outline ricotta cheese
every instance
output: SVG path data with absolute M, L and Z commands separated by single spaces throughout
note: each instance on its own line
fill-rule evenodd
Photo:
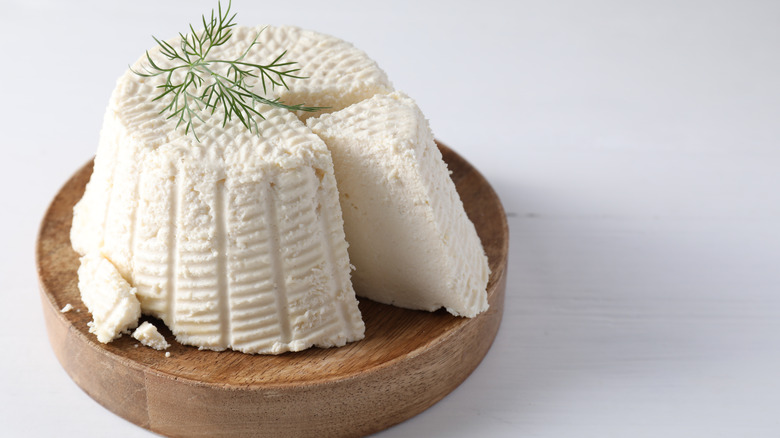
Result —
M 92 176 L 81 201 L 75 206 L 71 238 L 74 249 L 82 255 L 78 278 L 81 294 L 94 319 L 89 328 L 105 343 L 136 327 L 142 312 L 162 319 L 179 342 L 206 349 L 275 354 L 309 348 L 338 346 L 364 338 L 364 327 L 350 277 L 350 258 L 356 269 L 353 278 L 358 294 L 383 303 L 430 311 L 445 307 L 451 314 L 472 317 L 486 309 L 487 260 L 472 223 L 468 219 L 424 117 L 412 100 L 394 91 L 384 72 L 363 52 L 337 38 L 293 27 L 235 28 L 229 45 L 212 48 L 214 58 L 235 59 L 259 36 L 246 61 L 266 64 L 286 50 L 286 59 L 297 61 L 304 79 L 288 79 L 289 88 L 268 89 L 267 98 L 329 108 L 316 116 L 261 105 L 256 134 L 248 132 L 236 118 L 223 125 L 221 109 L 197 126 L 199 141 L 161 113 L 168 101 L 154 100 L 165 77 L 141 77 L 129 71 L 119 79 L 106 111 Z M 144 323 L 132 335 L 143 343 L 158 349 L 169 345 L 152 324 Z M 167 66 L 157 47 L 148 52 L 163 67 Z M 133 65 L 133 70 L 142 71 L 146 55 Z
M 352 278 L 357 294 L 373 300 L 402 307 L 432 311 L 444 307 L 454 315 L 472 317 L 488 308 L 486 288 L 490 271 L 485 254 L 472 222 L 468 218 L 423 114 L 411 99 L 399 92 L 386 95 L 378 95 L 340 111 L 308 120 L 307 125 L 328 145 L 333 157 L 351 263 L 356 267 Z
M 78 270 L 79 284 L 82 299 L 93 317 L 93 321 L 88 323 L 90 332 L 95 334 L 100 342 L 107 343 L 136 327 L 141 314 L 141 307 L 136 295 L 136 289 L 128 284 L 110 261 L 97 252 L 91 252 L 80 259 L 80 266 Z
M 157 329 L 157 327 L 147 321 L 145 321 L 133 332 L 132 337 L 139 341 L 144 345 L 157 350 L 164 350 L 170 347 L 170 345 L 160 333 Z
M 71 238 L 74 249 L 81 254 L 105 254 L 117 279 L 126 278 L 127 291 L 138 298 L 142 312 L 161 318 L 179 342 L 213 350 L 233 349 L 249 353 L 280 353 L 314 347 L 338 346 L 363 338 L 364 327 L 349 277 L 349 262 L 331 155 L 323 142 L 290 111 L 268 107 L 259 108 L 265 119 L 258 120 L 258 134 L 249 133 L 235 118 L 222 127 L 220 110 L 197 127 L 200 142 L 176 127 L 176 121 L 159 114 L 167 102 L 153 100 L 164 77 L 141 77 L 129 71 L 119 79 L 106 111 L 92 176 L 81 201 L 75 206 Z M 260 45 L 247 56 L 249 61 L 267 63 L 287 48 L 289 60 L 300 61 L 306 81 L 290 80 L 291 92 L 276 89 L 269 97 L 338 109 L 374 94 L 392 89 L 384 73 L 364 54 L 347 43 L 328 36 L 289 27 L 267 27 L 260 35 Z M 261 29 L 235 28 L 230 44 L 212 49 L 215 58 L 231 58 L 244 51 Z M 82 260 L 82 298 L 96 300 L 101 291 L 89 286 L 92 270 Z M 142 70 L 144 56 L 132 68 Z M 159 60 L 157 48 L 149 54 Z

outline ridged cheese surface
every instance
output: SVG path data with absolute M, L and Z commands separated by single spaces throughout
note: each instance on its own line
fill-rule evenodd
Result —
M 144 78 L 128 71 L 118 82 L 106 112 L 93 174 L 82 200 L 75 206 L 71 239 L 75 250 L 82 254 L 102 254 L 137 291 L 143 313 L 161 318 L 181 343 L 216 350 L 229 348 L 250 353 L 279 353 L 317 346 L 337 346 L 363 338 L 364 328 L 350 280 L 350 268 L 331 156 L 324 143 L 290 111 L 266 107 L 260 109 L 265 119 L 257 119 L 259 135 L 250 133 L 235 119 L 223 127 L 220 111 L 197 127 L 200 143 L 160 113 L 168 101 L 153 101 L 163 77 Z M 297 94 L 269 95 L 291 101 L 306 95 L 306 104 L 339 108 L 391 87 L 383 72 L 359 50 L 334 38 L 295 28 L 267 28 L 261 32 L 260 45 L 250 50 L 247 60 L 267 64 L 287 48 L 287 59 L 299 61 L 309 79 L 288 82 Z M 213 49 L 214 58 L 230 58 L 245 50 L 260 29 L 237 28 L 230 45 Z M 333 61 L 342 74 L 333 74 Z M 143 59 L 132 67 L 141 71 Z
M 290 26 L 261 26 L 254 28 L 237 28 L 230 42 L 236 41 L 233 50 L 249 45 L 259 31 L 258 45 L 255 57 L 259 59 L 271 60 L 286 50 L 288 51 L 282 59 L 297 61 L 295 67 L 302 69 L 295 74 L 306 79 L 286 79 L 289 89 L 277 87 L 271 94 L 275 97 L 279 97 L 283 102 L 302 103 L 329 108 L 317 113 L 298 113 L 299 117 L 303 119 L 325 112 L 332 112 L 379 94 L 386 94 L 393 91 L 393 87 L 386 75 L 371 58 L 351 44 L 338 38 Z
M 400 92 L 387 95 L 378 95 L 340 111 L 307 120 L 308 126 L 327 143 L 333 156 L 351 262 L 356 268 L 352 278 L 358 295 L 381 302 L 414 309 L 433 310 L 445 307 L 451 314 L 472 317 L 488 308 L 486 289 L 489 273 L 487 259 L 472 222 L 468 218 L 434 140 L 427 122 L 414 102 Z

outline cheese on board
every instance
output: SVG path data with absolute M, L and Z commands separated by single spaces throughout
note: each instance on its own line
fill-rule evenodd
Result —
M 132 337 L 139 341 L 144 345 L 157 350 L 164 350 L 170 347 L 170 344 L 165 340 L 164 336 L 159 333 L 157 327 L 147 321 L 145 321 L 133 332 Z
M 381 302 L 407 308 L 433 311 L 444 306 L 453 315 L 472 317 L 488 308 L 486 288 L 490 271 L 484 251 L 473 224 L 468 218 L 427 122 L 417 105 L 403 93 L 394 93 L 387 95 L 378 95 L 337 112 L 309 119 L 306 124 L 328 145 L 333 157 L 351 263 L 357 268 L 352 277 L 357 294 Z
M 79 285 L 82 300 L 92 315 L 93 321 L 89 323 L 89 331 L 95 334 L 100 342 L 107 343 L 136 327 L 141 314 L 141 307 L 136 295 L 136 288 L 130 286 L 115 268 L 111 262 L 97 252 L 93 252 L 81 258 L 78 271 Z
M 233 349 L 249 353 L 279 353 L 315 347 L 339 346 L 363 338 L 364 328 L 350 280 L 350 268 L 331 156 L 325 144 L 290 111 L 261 105 L 257 133 L 250 133 L 235 117 L 223 126 L 221 109 L 197 127 L 200 141 L 176 127 L 176 121 L 160 114 L 167 102 L 153 100 L 164 77 L 141 77 L 129 71 L 119 79 L 106 111 L 92 176 L 82 200 L 75 206 L 71 239 L 74 249 L 82 255 L 104 254 L 120 277 L 136 288 L 142 312 L 162 319 L 179 342 L 213 350 Z M 261 30 L 258 50 L 250 50 L 247 60 L 265 64 L 287 49 L 289 58 L 301 62 L 307 81 L 290 80 L 295 95 L 277 89 L 269 98 L 306 99 L 306 104 L 340 108 L 391 87 L 383 72 L 367 56 L 347 43 L 318 33 L 288 27 L 236 28 L 230 44 L 213 48 L 213 57 L 231 59 L 243 52 Z M 149 51 L 152 57 L 159 57 L 159 47 Z M 141 71 L 145 57 L 132 67 Z

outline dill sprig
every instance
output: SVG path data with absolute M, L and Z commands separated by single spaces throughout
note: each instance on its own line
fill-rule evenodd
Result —
M 170 96 L 170 102 L 161 112 L 171 111 L 167 119 L 178 118 L 176 129 L 183 125 L 186 133 L 192 132 L 196 140 L 200 141 L 195 130 L 194 121 L 204 122 L 200 112 L 209 111 L 213 115 L 219 107 L 225 111 L 222 122 L 223 127 L 235 116 L 250 132 L 259 133 L 255 116 L 265 119 L 257 107 L 261 104 L 297 111 L 311 112 L 321 110 L 325 107 L 310 107 L 302 104 L 288 105 L 277 99 L 269 99 L 255 93 L 247 82 L 248 78 L 259 78 L 264 94 L 278 86 L 289 89 L 285 78 L 306 79 L 297 75 L 300 70 L 294 61 L 284 61 L 285 50 L 270 63 L 265 65 L 248 62 L 246 58 L 252 48 L 258 44 L 259 33 L 238 58 L 233 60 L 208 58 L 212 49 L 224 45 L 231 38 L 236 14 L 230 14 L 232 0 L 224 11 L 219 1 L 217 13 L 212 9 L 210 18 L 202 17 L 203 30 L 197 33 L 191 23 L 188 34 L 179 33 L 181 42 L 178 49 L 169 43 L 152 36 L 160 48 L 160 53 L 173 63 L 171 67 L 163 67 L 146 52 L 148 66 L 144 66 L 145 72 L 132 71 L 142 77 L 165 76 L 166 82 L 158 87 L 162 92 L 152 100 L 156 101 Z

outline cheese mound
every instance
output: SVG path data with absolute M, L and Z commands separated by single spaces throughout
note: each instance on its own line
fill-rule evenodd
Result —
M 257 134 L 249 133 L 235 117 L 222 127 L 220 110 L 197 127 L 200 142 L 176 127 L 176 121 L 161 113 L 168 101 L 152 101 L 165 77 L 141 77 L 129 71 L 119 79 L 107 108 L 91 179 L 81 201 L 75 206 L 71 238 L 74 249 L 84 255 L 102 254 L 118 274 L 136 288 L 142 312 L 161 318 L 179 342 L 213 350 L 233 349 L 249 353 L 280 353 L 314 347 L 340 346 L 364 337 L 364 327 L 349 277 L 350 269 L 331 156 L 324 143 L 288 110 L 261 106 Z M 264 29 L 236 28 L 230 44 L 212 49 L 213 58 L 235 59 L 262 29 L 259 47 L 250 51 L 249 60 L 265 64 L 287 49 L 289 59 L 300 61 L 308 80 L 290 80 L 295 96 L 277 89 L 272 97 L 287 99 L 310 98 L 306 104 L 339 109 L 372 94 L 392 89 L 383 72 L 364 54 L 347 43 L 328 36 L 295 28 L 271 27 Z M 145 61 L 143 56 L 132 68 L 140 72 Z M 119 291 L 106 288 L 101 292 L 111 296 Z M 81 288 L 83 297 L 90 296 L 90 289 Z M 159 60 L 159 48 L 149 54 Z
M 360 50 L 337 38 L 291 27 L 234 28 L 230 44 L 213 48 L 209 56 L 218 59 L 237 59 L 257 36 L 258 42 L 244 60 L 265 65 L 286 50 L 286 59 L 297 61 L 302 79 L 288 79 L 289 89 L 268 89 L 266 97 L 287 103 L 330 107 L 319 113 L 297 113 L 261 105 L 256 134 L 248 131 L 235 116 L 223 125 L 222 109 L 195 125 L 199 141 L 163 113 L 168 99 L 155 100 L 166 77 L 141 77 L 130 70 L 119 79 L 106 111 L 92 176 L 81 201 L 75 206 L 70 242 L 83 257 L 79 273 L 81 294 L 94 317 L 91 329 L 105 343 L 136 326 L 142 312 L 162 319 L 180 343 L 207 349 L 275 354 L 315 347 L 331 347 L 362 339 L 365 330 L 350 277 L 350 258 L 356 269 L 353 278 L 359 295 L 384 303 L 431 311 L 444 307 L 454 315 L 472 317 L 487 309 L 488 263 L 472 223 L 468 219 L 425 119 L 411 98 L 396 92 L 382 70 Z M 133 336 L 161 347 L 155 327 L 142 325 Z M 162 68 L 168 66 L 156 47 L 148 52 Z M 146 55 L 133 65 L 134 71 L 143 71 Z M 255 82 L 254 91 L 261 92 L 263 86 Z
M 490 271 L 486 257 L 473 224 L 468 218 L 425 118 L 413 100 L 400 92 L 387 95 L 378 95 L 340 111 L 308 120 L 307 125 L 328 145 L 333 157 L 351 263 L 356 267 L 352 278 L 357 294 L 380 302 L 407 308 L 433 311 L 444 306 L 453 315 L 472 317 L 488 308 L 486 288 Z

